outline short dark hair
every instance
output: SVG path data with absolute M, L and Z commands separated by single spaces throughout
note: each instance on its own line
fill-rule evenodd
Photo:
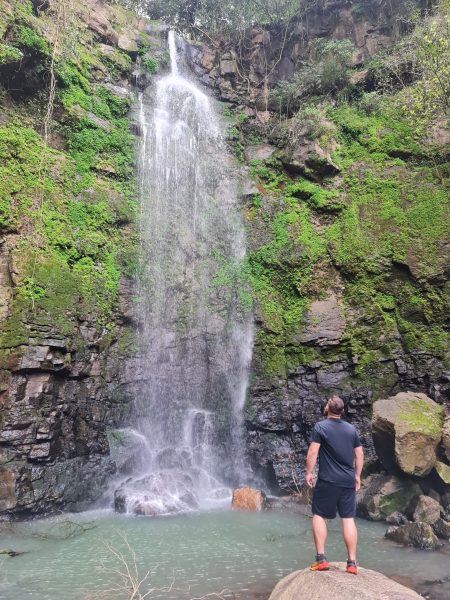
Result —
M 340 416 L 343 414 L 344 410 L 344 403 L 342 399 L 338 396 L 336 395 L 332 395 L 328 400 L 328 402 L 329 412 L 334 415 L 338 415 Z

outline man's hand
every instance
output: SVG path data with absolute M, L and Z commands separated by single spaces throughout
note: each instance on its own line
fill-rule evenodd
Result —
M 311 488 L 315 487 L 314 486 L 314 477 L 313 473 L 307 473 L 306 478 L 307 485 Z
M 358 491 L 360 490 L 361 486 L 361 479 L 359 475 L 355 475 L 355 490 Z

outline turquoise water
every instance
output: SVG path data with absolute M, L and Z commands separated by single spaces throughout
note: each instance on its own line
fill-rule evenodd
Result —
M 309 518 L 289 513 L 268 512 L 257 514 L 235 513 L 228 511 L 195 514 L 166 518 L 122 517 L 103 511 L 17 524 L 13 531 L 1 530 L 0 547 L 27 552 L 15 558 L 0 557 L 0 599 L 9 600 L 94 600 L 98 598 L 125 599 L 127 595 L 108 592 L 105 596 L 100 593 L 117 587 L 118 577 L 110 571 L 120 566 L 107 544 L 120 551 L 130 566 L 134 562 L 124 536 L 136 556 L 136 565 L 141 578 L 150 570 L 151 578 L 141 589 L 172 587 L 171 591 L 155 589 L 147 598 L 171 600 L 188 600 L 227 589 L 226 598 L 253 600 L 267 598 L 270 590 L 280 578 L 292 571 L 307 566 L 313 557 Z M 385 525 L 359 521 L 360 541 L 359 561 L 364 566 L 378 570 L 388 575 L 411 577 L 414 582 L 450 576 L 449 553 L 429 553 L 401 548 L 383 539 Z M 339 530 L 339 522 L 331 523 L 327 556 L 332 560 L 344 560 L 346 556 Z M 80 527 L 90 528 L 80 535 Z

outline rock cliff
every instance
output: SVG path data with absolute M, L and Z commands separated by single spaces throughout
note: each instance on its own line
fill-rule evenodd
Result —
M 135 330 L 138 325 L 132 311 L 133 283 L 137 252 L 134 140 L 128 116 L 135 79 L 150 80 L 164 52 L 157 33 L 140 19 L 118 7 L 98 2 L 0 2 L 0 6 L 0 153 L 1 161 L 0 208 L 0 516 L 21 516 L 58 510 L 84 508 L 100 497 L 116 465 L 109 459 L 110 442 L 115 443 L 114 427 L 125 418 L 130 391 L 140 374 L 128 366 L 136 354 Z M 142 65 L 140 74 L 135 70 L 138 55 Z
M 415 72 L 414 38 L 428 22 L 424 11 L 420 26 L 408 12 L 408 4 L 401 2 L 319 2 L 282 31 L 272 26 L 249 29 L 239 43 L 224 37 L 191 47 L 190 56 L 194 71 L 227 105 L 223 114 L 229 122 L 229 141 L 249 181 L 243 191 L 247 224 L 249 253 L 246 270 L 256 298 L 257 331 L 247 411 L 248 446 L 254 461 L 276 490 L 292 491 L 302 482 L 304 458 L 311 426 L 320 418 L 327 395 L 337 392 L 347 403 L 347 417 L 361 431 L 369 464 L 378 465 L 371 432 L 372 403 L 406 390 L 425 393 L 448 410 L 448 338 L 445 313 L 448 266 L 448 238 L 444 226 L 448 193 L 448 121 L 443 110 L 422 116 L 406 107 L 406 98 L 415 94 L 423 72 Z M 426 10 L 425 3 L 416 2 L 415 9 Z M 400 80 L 393 81 L 392 65 Z

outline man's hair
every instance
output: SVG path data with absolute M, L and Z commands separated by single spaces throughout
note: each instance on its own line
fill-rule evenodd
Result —
M 328 402 L 329 412 L 334 415 L 340 416 L 343 414 L 344 410 L 344 403 L 342 399 L 338 396 L 336 395 L 332 395 L 328 400 Z

